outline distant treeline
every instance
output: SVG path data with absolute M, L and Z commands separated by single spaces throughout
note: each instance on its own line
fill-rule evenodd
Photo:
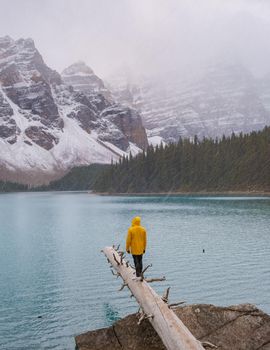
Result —
M 70 170 L 70 172 L 60 179 L 52 182 L 48 185 L 41 186 L 37 187 L 33 187 L 25 185 L 10 182 L 0 181 L 0 192 L 11 192 L 28 191 L 32 192 L 39 191 L 79 191 L 90 190 L 93 186 L 97 179 L 110 165 L 96 164 L 91 164 L 93 165 L 77 167 Z
M 3 192 L 14 192 L 27 191 L 28 189 L 29 188 L 25 185 L 14 183 L 6 181 L 0 181 L 0 193 Z
M 93 164 L 88 166 L 82 166 L 74 168 L 62 178 L 58 180 L 52 182 L 48 185 L 34 188 L 30 189 L 33 191 L 79 191 L 90 190 L 93 186 L 97 179 L 110 165 L 98 164 Z
M 147 151 L 139 154 L 135 157 L 123 158 L 118 164 L 113 164 L 98 178 L 94 185 L 94 190 L 98 192 L 132 193 L 198 191 L 270 191 L 270 127 L 265 127 L 264 130 L 247 134 L 232 135 L 221 139 L 205 139 L 199 140 L 196 136 L 193 140 L 185 139 L 180 139 L 178 143 L 155 147 L 150 146 Z

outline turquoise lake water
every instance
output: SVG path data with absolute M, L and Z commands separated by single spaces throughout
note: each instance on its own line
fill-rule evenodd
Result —
M 113 278 L 106 260 L 100 251 L 104 246 L 120 243 L 124 245 L 126 232 L 132 217 L 140 215 L 148 233 L 148 249 L 143 262 L 154 264 L 147 276 L 156 277 L 166 276 L 167 280 L 152 285 L 161 295 L 167 286 L 171 286 L 171 302 L 182 300 L 192 303 L 210 303 L 218 305 L 228 305 L 249 302 L 270 313 L 270 198 L 232 197 L 105 197 L 90 195 L 86 193 L 16 193 L 18 194 L 0 194 L 0 349 L 62 349 L 74 349 L 74 336 L 88 330 L 108 326 L 116 319 L 137 310 L 137 305 L 127 291 L 117 292 L 121 282 Z

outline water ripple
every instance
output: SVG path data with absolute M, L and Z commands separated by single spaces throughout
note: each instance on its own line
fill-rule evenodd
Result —
M 153 263 L 149 276 L 166 276 L 167 280 L 153 287 L 161 295 L 166 287 L 171 286 L 171 301 L 185 300 L 190 303 L 209 303 L 223 305 L 251 302 L 270 313 L 270 243 L 269 238 L 270 216 L 270 198 L 190 197 L 97 197 L 84 194 L 13 194 L 0 197 L 0 286 L 0 349 L 41 349 L 74 350 L 74 335 L 92 329 L 108 326 L 115 320 L 137 310 L 137 305 L 126 290 L 117 293 L 121 280 L 113 279 L 105 258 L 99 251 L 103 246 L 120 243 L 124 246 L 126 233 L 132 216 L 141 215 L 148 232 L 148 249 L 143 264 Z

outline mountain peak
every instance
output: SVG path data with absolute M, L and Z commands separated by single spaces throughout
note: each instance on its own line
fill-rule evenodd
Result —
M 33 39 L 32 38 L 28 38 L 24 39 L 25 38 L 21 38 L 15 41 L 17 42 L 15 42 L 17 45 L 21 45 L 27 47 L 35 48 L 35 44 Z
M 62 76 L 81 75 L 93 75 L 94 73 L 94 72 L 85 62 L 81 61 L 77 61 L 62 71 Z
M 6 35 L 7 36 L 0 37 L 0 47 L 4 48 L 9 46 L 10 44 L 14 43 L 14 41 L 10 36 Z
M 62 78 L 65 84 L 70 85 L 74 88 L 75 91 L 79 91 L 89 95 L 95 94 L 99 94 L 103 95 L 106 100 L 111 101 L 111 94 L 104 84 L 104 83 L 85 62 L 79 61 L 69 66 L 63 70 L 62 74 Z
M 27 39 L 22 38 L 15 40 L 9 36 L 7 34 L 6 36 L 0 37 L 0 47 L 4 49 L 8 48 L 9 46 L 13 46 L 14 44 L 17 46 L 22 47 L 30 47 L 36 49 L 35 46 L 34 40 L 31 38 L 25 38 Z

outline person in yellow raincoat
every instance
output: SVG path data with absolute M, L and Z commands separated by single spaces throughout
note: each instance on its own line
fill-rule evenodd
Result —
M 145 228 L 141 226 L 141 218 L 139 217 L 135 217 L 132 221 L 132 225 L 128 230 L 127 236 L 126 239 L 126 249 L 127 253 L 132 254 L 136 271 L 136 277 L 142 277 L 143 264 L 142 259 L 146 249 L 147 241 L 147 234 Z

